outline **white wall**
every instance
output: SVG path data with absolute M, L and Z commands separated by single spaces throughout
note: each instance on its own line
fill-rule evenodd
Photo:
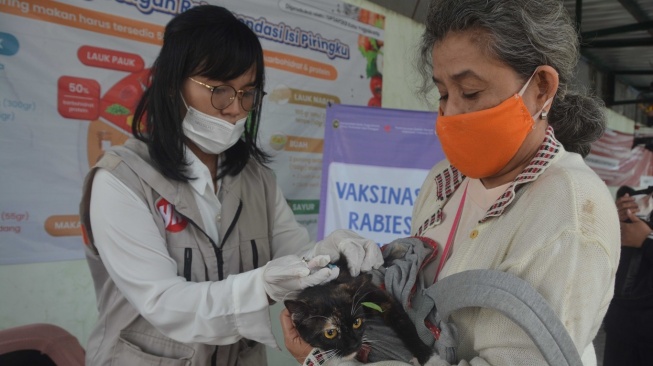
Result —
M 97 315 L 93 287 L 86 261 L 71 261 L 27 264 L 23 265 L 0 265 L 0 330 L 20 325 L 39 322 L 52 323 L 60 326 L 74 334 L 84 344 Z

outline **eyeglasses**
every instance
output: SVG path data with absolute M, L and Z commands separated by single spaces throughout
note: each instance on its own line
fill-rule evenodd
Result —
M 211 103 L 214 108 L 218 110 L 222 110 L 228 107 L 236 98 L 240 99 L 240 103 L 244 111 L 250 111 L 256 108 L 260 103 L 262 98 L 266 93 L 255 88 L 248 90 L 237 90 L 229 85 L 212 86 L 189 77 L 189 79 L 196 83 L 205 87 L 211 91 Z

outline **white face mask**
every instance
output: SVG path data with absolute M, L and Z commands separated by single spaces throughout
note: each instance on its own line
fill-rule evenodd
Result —
M 195 143 L 203 152 L 210 154 L 219 154 L 230 148 L 238 141 L 245 130 L 245 125 L 248 117 L 242 118 L 233 124 L 219 118 L 205 114 L 191 107 L 187 106 L 187 112 L 182 124 L 185 136 Z

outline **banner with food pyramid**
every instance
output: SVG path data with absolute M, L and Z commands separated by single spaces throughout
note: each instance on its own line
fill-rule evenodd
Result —
M 262 147 L 273 156 L 272 168 L 297 219 L 315 238 L 320 204 L 320 189 L 325 116 L 327 103 L 381 106 L 384 16 L 335 0 L 219 0 L 207 1 L 179 0 L 156 1 L 146 0 L 0 0 L 0 264 L 9 264 L 82 259 L 83 255 L 78 209 L 83 177 L 106 148 L 124 142 L 130 135 L 134 109 L 148 82 L 149 70 L 160 48 L 165 25 L 173 16 L 200 4 L 211 3 L 226 7 L 257 34 L 264 48 L 266 72 L 266 93 L 259 135 Z

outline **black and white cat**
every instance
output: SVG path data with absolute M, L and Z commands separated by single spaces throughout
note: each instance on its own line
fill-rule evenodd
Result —
M 366 321 L 374 317 L 378 317 L 395 332 L 405 346 L 422 366 L 426 363 L 434 351 L 421 340 L 412 322 L 399 302 L 385 291 L 373 284 L 371 274 L 362 274 L 356 277 L 351 276 L 347 267 L 346 258 L 342 257 L 336 264 L 340 269 L 340 274 L 336 279 L 329 283 L 304 289 L 295 300 L 287 300 L 283 303 L 289 311 L 294 324 L 302 339 L 314 347 L 323 350 L 323 358 L 353 359 L 366 341 L 375 341 L 365 338 Z

